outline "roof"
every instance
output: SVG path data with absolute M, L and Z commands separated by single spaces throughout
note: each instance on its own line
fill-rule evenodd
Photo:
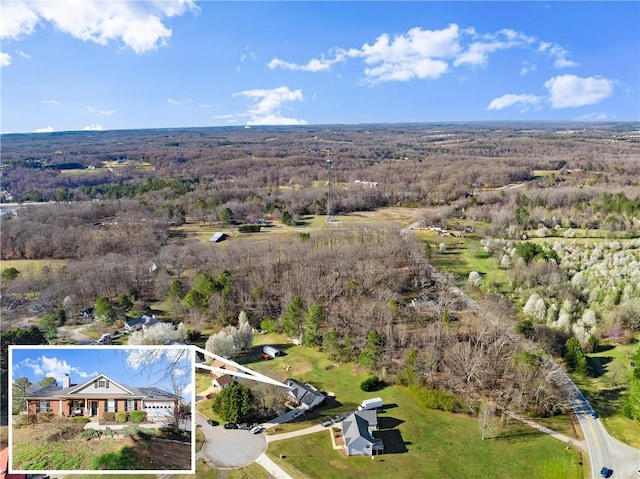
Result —
M 227 237 L 227 234 L 222 232 L 218 232 L 214 234 L 213 234 L 210 239 L 209 241 L 215 242 L 219 242 L 223 240 Z
M 36 390 L 24 399 L 62 398 L 75 397 L 79 398 L 88 397 L 96 397 L 96 395 L 107 397 L 120 397 L 124 396 L 148 399 L 172 399 L 176 396 L 174 394 L 155 387 L 135 386 L 131 386 L 117 383 L 104 374 L 103 373 L 80 385 L 74 384 L 67 388 L 56 386 L 49 386 Z M 81 391 L 89 385 L 102 378 L 106 379 L 129 394 L 118 393 L 112 394 L 103 391 L 97 392 L 91 390 L 88 394 Z
M 292 389 L 288 393 L 299 403 L 311 409 L 323 402 L 325 398 L 325 395 L 308 384 L 304 384 L 294 379 L 289 378 L 284 383 Z
M 234 379 L 231 375 L 225 374 L 221 376 L 214 379 L 214 383 L 215 382 L 221 387 L 234 381 Z
M 158 323 L 158 322 L 153 315 L 145 314 L 139 317 L 127 320 L 125 324 L 130 328 L 133 328 L 147 324 L 150 325 Z
M 358 416 L 367 421 L 369 430 L 378 428 L 377 410 L 373 409 L 368 410 L 356 411 L 354 414 Z
M 353 413 L 342 421 L 342 428 L 345 445 L 348 447 L 358 440 L 362 439 L 370 444 L 374 444 L 375 440 L 370 436 L 368 425 L 368 421 L 359 414 Z

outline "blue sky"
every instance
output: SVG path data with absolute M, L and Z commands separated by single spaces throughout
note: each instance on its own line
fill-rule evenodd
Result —
M 168 365 L 185 349 L 170 347 L 147 347 L 141 346 L 125 348 L 107 346 L 87 348 L 77 347 L 45 347 L 29 346 L 25 348 L 19 347 L 12 347 L 11 362 L 12 380 L 21 377 L 26 377 L 34 384 L 49 376 L 56 378 L 60 387 L 65 373 L 70 373 L 71 384 L 83 384 L 102 372 L 118 383 L 133 386 L 155 386 L 171 392 L 174 390 L 166 373 Z M 193 389 L 192 375 L 194 370 L 190 351 L 187 356 L 182 356 L 175 369 L 180 376 L 188 377 L 189 381 L 184 381 L 188 386 L 184 389 L 183 394 L 187 400 Z M 142 365 L 140 359 L 148 352 L 154 354 L 153 358 Z
M 167 0 L 127 2 L 99 0 L 2 1 L 0 10 L 2 132 L 18 132 L 276 124 L 340 124 L 404 122 L 524 120 L 640 121 L 640 2 L 363 2 L 272 2 Z

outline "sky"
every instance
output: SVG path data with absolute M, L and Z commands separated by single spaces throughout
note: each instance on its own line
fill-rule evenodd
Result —
M 11 380 L 21 377 L 27 377 L 34 385 L 46 377 L 54 377 L 58 382 L 58 386 L 62 386 L 62 381 L 65 373 L 69 373 L 72 384 L 83 384 L 103 372 L 118 384 L 133 386 L 154 386 L 173 393 L 173 387 L 166 373 L 168 366 L 184 348 L 154 346 L 150 347 L 140 346 L 123 348 L 112 346 L 93 347 L 89 348 L 77 347 L 28 346 L 28 347 L 11 347 Z M 179 376 L 191 378 L 187 381 L 183 381 L 186 385 L 182 392 L 183 398 L 189 400 L 193 390 L 193 367 L 190 350 L 188 355 L 181 358 L 175 370 Z M 143 363 L 141 361 L 145 353 L 153 353 L 152 358 Z
M 640 1 L 532 2 L 326 1 L 220 1 L 164 0 L 129 1 L 107 0 L 3 0 L 0 5 L 1 126 L 2 133 L 220 126 L 345 124 L 462 121 L 640 121 Z

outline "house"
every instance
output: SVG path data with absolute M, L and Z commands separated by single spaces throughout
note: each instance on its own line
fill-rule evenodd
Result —
M 151 313 L 146 313 L 140 317 L 128 320 L 125 323 L 125 330 L 128 332 L 132 332 L 141 329 L 146 329 L 160 322 L 155 318 L 155 314 Z
M 91 320 L 95 319 L 94 308 L 92 307 L 85 307 L 81 312 L 82 318 L 86 320 Z
M 228 374 L 224 374 L 218 377 L 217 377 L 212 380 L 212 385 L 216 387 L 221 391 L 225 389 L 235 382 L 235 378 L 232 376 Z
M 377 414 L 376 410 L 364 410 L 355 412 L 342 421 L 341 426 L 347 456 L 359 455 L 370 456 L 384 451 L 384 446 L 382 440 L 373 438 L 371 432 L 377 428 Z
M 210 239 L 209 241 L 212 242 L 216 242 L 216 243 L 224 241 L 227 237 L 227 234 L 222 232 L 218 232 L 214 234 L 213 234 Z
M 263 347 L 263 353 L 267 355 L 272 358 L 276 358 L 277 356 L 282 355 L 282 351 L 279 349 L 273 346 L 272 346 L 267 345 Z
M 105 412 L 115 412 L 141 410 L 147 412 L 147 419 L 165 418 L 172 415 L 179 399 L 175 394 L 160 389 L 156 387 L 137 387 L 120 384 L 103 374 L 98 375 L 92 379 L 81 384 L 71 384 L 69 375 L 65 374 L 62 386 L 48 386 L 35 391 L 25 398 L 28 413 L 51 412 L 59 416 L 80 416 L 101 418 Z
M 289 378 L 284 382 L 290 389 L 287 394 L 296 404 L 308 410 L 312 410 L 323 402 L 326 396 L 308 383 L 304 384 L 294 379 Z

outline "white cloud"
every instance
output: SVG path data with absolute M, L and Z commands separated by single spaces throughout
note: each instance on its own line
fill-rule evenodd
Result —
M 0 38 L 18 38 L 32 34 L 38 24 L 49 23 L 58 30 L 68 34 L 77 39 L 105 45 L 114 40 L 120 41 L 136 53 L 143 53 L 165 45 L 172 34 L 172 30 L 163 25 L 163 19 L 181 15 L 190 10 L 198 10 L 194 0 L 154 0 L 142 2 L 112 2 L 96 0 L 44 0 L 36 2 L 20 1 L 6 2 L 3 6 L 3 14 L 0 23 Z
M 55 106 L 61 106 L 61 102 L 58 101 L 54 99 L 49 99 L 51 100 L 43 100 L 42 102 L 43 104 L 47 104 Z
M 71 366 L 66 360 L 61 360 L 55 357 L 48 357 L 44 355 L 34 360 L 29 358 L 17 364 L 18 367 L 26 367 L 32 369 L 35 375 L 43 378 L 48 376 L 53 377 L 58 381 L 60 386 L 66 372 L 69 373 L 71 377 L 86 379 L 97 376 L 98 372 L 93 372 L 89 373 L 75 366 Z
M 180 105 L 187 104 L 193 102 L 193 100 L 191 99 L 180 100 L 176 100 L 172 98 L 168 98 L 167 102 L 170 104 L 175 105 Z
M 0 67 L 5 67 L 10 65 L 11 63 L 12 58 L 9 54 L 4 52 L 0 52 Z
M 103 126 L 99 124 L 95 124 L 93 123 L 89 125 L 88 125 L 83 128 L 83 131 L 100 131 L 104 130 Z
M 538 52 L 547 53 L 554 58 L 554 67 L 557 68 L 573 67 L 579 64 L 566 58 L 569 53 L 568 51 L 558 45 L 548 42 L 543 41 L 539 44 L 538 48 Z
M 285 86 L 281 86 L 270 90 L 260 89 L 246 90 L 234 94 L 234 96 L 242 96 L 255 100 L 254 104 L 245 114 L 251 118 L 246 125 L 300 125 L 308 123 L 304 120 L 282 116 L 280 109 L 283 104 L 292 101 L 303 101 L 302 90 L 292 90 Z
M 538 96 L 527 94 L 506 94 L 502 96 L 494 99 L 488 104 L 487 110 L 501 110 L 508 107 L 518 106 L 523 108 L 521 112 L 525 111 L 532 107 L 539 105 L 543 98 Z
M 434 79 L 438 78 L 448 71 L 448 63 L 443 59 L 457 55 L 460 50 L 460 33 L 458 25 L 452 24 L 446 28 L 439 30 L 423 30 L 419 28 L 413 28 L 403 35 L 395 35 L 392 39 L 387 33 L 380 35 L 372 45 L 364 44 L 360 50 L 350 50 L 346 54 L 351 57 L 362 57 L 368 66 L 364 72 L 368 80 L 372 82 L 397 81 L 407 81 L 415 78 L 420 79 Z
M 268 68 L 273 69 L 281 68 L 283 69 L 303 71 L 314 72 L 331 71 L 333 64 L 345 62 L 348 54 L 349 53 L 343 50 L 337 50 L 335 57 L 331 59 L 325 58 L 323 54 L 320 59 L 311 59 L 305 64 L 297 64 L 282 60 L 278 58 L 274 58 L 267 64 Z
M 573 75 L 560 75 L 552 78 L 545 82 L 544 86 L 549 92 L 551 105 L 553 109 L 572 107 L 577 107 L 599 103 L 602 100 L 612 95 L 615 81 L 601 77 L 591 77 L 583 78 Z
M 537 70 L 537 66 L 527 61 L 524 61 L 522 67 L 520 71 L 520 74 L 524 76 L 530 72 Z
M 28 54 L 21 50 L 17 50 L 16 53 L 22 57 L 26 59 L 30 59 L 32 58 L 31 55 Z
M 535 39 L 520 32 L 510 29 L 503 29 L 493 34 L 486 34 L 479 37 L 474 31 L 474 36 L 481 38 L 481 40 L 473 42 L 468 46 L 467 50 L 456 57 L 454 61 L 454 66 L 466 65 L 475 66 L 485 66 L 488 62 L 488 55 L 498 50 L 502 50 L 517 47 L 524 47 L 535 41 Z
M 205 104 L 200 104 L 200 108 L 206 109 L 208 108 L 212 108 L 216 105 L 212 104 L 204 103 Z
M 593 112 L 588 114 L 582 115 L 575 118 L 576 121 L 602 121 L 614 119 L 616 115 L 609 115 L 605 113 L 601 112 Z
M 103 110 L 97 109 L 90 105 L 87 105 L 86 108 L 90 113 L 96 113 L 108 116 L 112 115 L 117 112 L 114 110 Z
M 54 131 L 53 127 L 51 126 L 46 126 L 48 127 L 41 128 L 34 130 L 34 133 L 49 133 Z

